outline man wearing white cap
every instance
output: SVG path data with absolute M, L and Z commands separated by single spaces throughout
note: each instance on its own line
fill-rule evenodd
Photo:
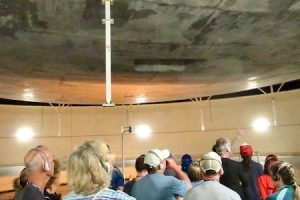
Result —
M 234 191 L 221 184 L 220 183 L 219 181 L 220 177 L 223 173 L 221 157 L 216 153 L 214 152 L 210 152 L 206 154 L 205 154 L 199 162 L 203 176 L 203 182 L 189 190 L 184 198 L 184 200 L 241 200 L 240 196 Z
M 180 168 L 173 159 L 168 159 L 170 155 L 169 150 L 161 150 L 155 149 L 148 151 L 145 155 L 144 162 L 149 173 L 135 184 L 132 190 L 132 196 L 139 200 L 169 200 L 182 199 L 188 189 L 191 188 L 191 182 L 187 176 Z M 176 174 L 176 178 L 172 176 L 165 176 L 163 173 L 166 167 L 173 169 Z

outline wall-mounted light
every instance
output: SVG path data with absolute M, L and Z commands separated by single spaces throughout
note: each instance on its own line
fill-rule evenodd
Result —
M 123 127 L 122 125 L 121 130 L 121 136 L 122 154 L 122 171 L 124 178 L 125 176 L 125 158 L 124 154 L 125 150 L 124 138 L 124 134 L 129 133 L 130 135 L 133 131 L 133 130 L 132 126 Z M 139 137 L 145 139 L 143 138 L 148 138 L 151 134 L 151 128 L 147 125 L 143 124 L 141 125 L 137 125 L 134 131 L 135 134 Z
M 143 138 L 148 138 L 151 134 L 152 130 L 151 130 L 150 126 L 149 126 L 145 124 L 140 124 L 142 125 L 137 125 L 135 131 L 135 133 L 138 137 Z
M 253 129 L 259 132 L 261 132 L 265 131 L 269 128 L 270 124 L 270 123 L 267 119 L 263 118 L 259 118 L 255 119 L 252 123 L 252 127 L 255 128 Z
M 23 127 L 23 128 L 18 129 L 15 136 L 16 136 L 18 140 L 24 142 L 30 140 L 33 136 L 34 135 L 32 129 L 27 127 Z

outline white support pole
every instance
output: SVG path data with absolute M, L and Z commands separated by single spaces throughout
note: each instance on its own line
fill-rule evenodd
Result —
M 58 129 L 58 134 L 57 134 L 60 138 L 61 134 L 61 114 L 64 108 L 68 107 L 70 104 L 58 104 L 58 106 L 55 106 L 51 103 L 48 104 L 56 111 L 57 115 L 58 124 L 58 128 L 57 131 Z
M 111 5 L 113 1 L 111 0 L 102 0 L 102 3 L 105 4 L 105 19 L 102 20 L 102 21 L 105 25 L 105 40 L 106 58 L 106 103 L 102 105 L 105 106 L 114 106 L 114 104 L 112 104 L 111 97 L 111 24 L 113 24 L 113 19 L 109 18 L 111 17 L 110 10 L 110 5 Z
M 204 112 L 202 107 L 200 108 L 200 112 L 201 126 L 201 130 L 204 131 L 205 131 L 204 117 L 203 111 Z
M 125 130 L 124 132 L 124 127 L 121 127 L 121 141 L 122 155 L 122 173 L 125 179 L 125 167 L 124 152 L 124 136 Z
M 210 97 L 207 99 L 209 106 L 209 118 L 211 122 L 212 120 L 212 110 L 211 101 L 210 100 L 212 96 L 208 96 Z
M 61 134 L 61 107 L 65 106 L 62 104 L 61 106 L 59 103 L 58 110 L 58 135 L 60 138 Z
M 272 109 L 273 113 L 272 111 L 273 115 L 273 120 L 274 126 L 277 126 L 277 119 L 276 104 L 275 100 L 272 96 Z

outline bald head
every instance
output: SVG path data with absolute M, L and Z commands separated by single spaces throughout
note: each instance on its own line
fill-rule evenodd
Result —
M 29 171 L 30 172 L 36 172 L 36 171 L 41 169 L 41 168 L 47 171 L 50 171 L 45 169 L 45 165 L 49 165 L 48 166 L 47 168 L 51 169 L 52 166 L 53 168 L 53 156 L 49 150 L 47 146 L 41 145 L 40 145 L 28 151 L 29 152 L 25 155 L 24 162 L 25 166 Z

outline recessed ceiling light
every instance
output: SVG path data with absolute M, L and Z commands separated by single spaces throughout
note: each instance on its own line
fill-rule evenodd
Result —
M 252 77 L 248 78 L 248 81 L 253 81 L 257 79 L 257 77 Z
M 140 64 L 134 67 L 135 71 L 142 72 L 182 72 L 186 70 L 186 66 L 182 65 L 176 65 L 152 64 Z
M 146 101 L 146 97 L 142 96 L 140 96 L 136 98 L 136 102 L 139 103 L 144 103 Z
M 33 100 L 34 96 L 34 95 L 31 89 L 25 89 L 23 94 L 23 98 L 26 100 Z
M 257 88 L 257 82 L 255 81 L 252 81 L 248 82 L 247 90 L 248 89 L 252 89 Z

